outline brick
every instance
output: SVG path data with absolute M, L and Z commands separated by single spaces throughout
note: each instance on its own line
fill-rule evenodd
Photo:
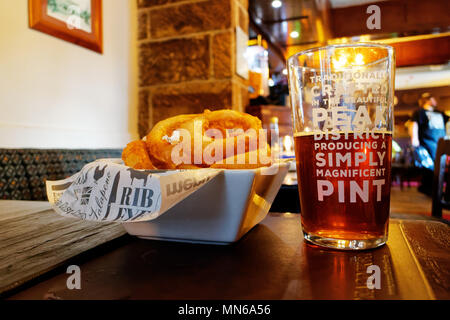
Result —
M 206 31 L 225 29 L 231 27 L 231 2 L 228 0 L 212 0 L 190 3 L 183 3 L 179 5 L 151 10 L 150 15 L 150 28 L 152 38 L 157 38 L 168 37 Z
M 232 96 L 232 108 L 233 110 L 242 111 L 241 108 L 241 93 L 239 85 L 235 82 L 233 82 L 232 85 L 232 91 L 233 89 Z
M 244 80 L 240 80 L 240 78 L 235 78 L 232 85 L 233 89 L 233 98 L 232 96 L 233 102 L 233 109 L 238 111 L 245 112 L 245 110 L 249 103 L 249 99 L 248 86 Z
M 209 39 L 207 35 L 199 37 L 187 38 L 142 44 L 140 48 L 139 58 L 140 80 L 140 86 L 156 85 L 166 83 L 174 83 L 191 80 L 208 79 L 209 75 L 210 58 Z
M 233 33 L 229 32 L 222 33 L 213 35 L 212 47 L 213 53 L 213 60 L 214 74 L 215 78 L 229 78 L 233 75 L 232 68 L 232 34 Z
M 245 87 L 241 87 L 241 99 L 242 111 L 244 112 L 246 108 L 249 104 L 249 97 L 248 86 L 243 86 Z
M 148 16 L 146 12 L 141 12 L 139 13 L 138 14 L 138 40 L 146 39 L 148 35 Z
M 148 134 L 149 130 L 149 92 L 148 90 L 142 90 L 139 92 L 138 109 L 138 131 L 139 135 L 141 138 Z
M 139 8 L 146 8 L 151 7 L 168 4 L 175 3 L 182 1 L 186 1 L 184 0 L 137 0 L 138 9 Z
M 240 6 L 238 9 L 238 17 L 239 25 L 243 31 L 244 30 L 248 35 L 249 23 L 249 19 L 248 12 L 243 10 Z
M 152 88 L 153 92 L 152 97 L 152 104 L 153 108 L 152 115 L 153 124 L 166 118 L 181 114 L 200 113 L 207 109 L 214 110 L 226 108 L 231 108 L 232 103 L 231 99 L 232 95 L 232 90 L 231 81 L 212 81 L 212 82 L 180 84 L 161 88 Z
M 234 0 L 240 3 L 245 9 L 248 9 L 248 4 L 249 6 L 248 0 Z

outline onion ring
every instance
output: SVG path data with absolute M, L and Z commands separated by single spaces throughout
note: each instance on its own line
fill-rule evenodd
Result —
M 176 169 L 177 167 L 173 162 L 171 158 L 172 149 L 174 145 L 170 139 L 173 135 L 173 133 L 176 129 L 180 129 L 193 119 L 202 116 L 197 114 L 193 114 L 191 115 L 180 115 L 163 120 L 157 123 L 146 137 L 146 141 L 151 161 L 159 168 L 164 169 Z
M 145 142 L 141 140 L 136 140 L 128 143 L 122 153 L 122 158 L 125 164 L 126 165 L 135 169 L 157 169 L 153 165 L 149 157 L 149 154 L 147 150 L 147 146 Z
M 239 128 L 245 131 L 249 129 L 254 129 L 257 133 L 262 127 L 261 122 L 259 118 L 252 116 L 248 114 L 233 110 L 223 110 L 211 111 L 207 110 L 204 112 L 204 116 L 208 123 L 208 128 L 225 129 L 237 129 Z M 227 132 L 223 131 L 224 137 L 226 137 Z
M 243 154 L 238 154 L 231 157 L 226 158 L 221 162 L 217 162 L 211 165 L 210 168 L 225 169 L 254 169 L 269 166 L 273 164 L 270 153 L 270 148 L 267 144 L 266 147 L 255 150 L 250 151 Z
M 229 168 L 230 165 L 226 163 L 225 159 L 231 160 L 235 159 L 233 168 L 252 168 L 269 165 L 261 161 L 258 150 L 270 150 L 265 141 L 259 141 L 259 133 L 262 128 L 261 122 L 258 118 L 242 112 L 231 110 L 222 110 L 212 111 L 206 110 L 201 114 L 191 114 L 175 116 L 158 122 L 146 137 L 146 141 L 130 143 L 124 151 L 123 158 L 126 163 L 135 168 L 143 168 L 149 165 L 153 168 L 164 169 L 191 169 L 209 167 L 220 167 Z M 237 160 L 242 160 L 244 155 L 245 163 L 237 164 Z M 248 162 L 252 159 L 256 159 L 256 164 Z

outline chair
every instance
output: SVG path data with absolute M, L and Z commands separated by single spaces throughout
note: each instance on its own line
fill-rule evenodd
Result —
M 445 173 L 446 163 L 446 155 L 450 155 L 450 138 L 446 137 L 442 138 L 438 141 L 434 171 L 432 194 L 432 217 L 442 218 L 442 208 L 450 210 L 450 175 Z M 445 182 L 445 193 L 444 190 L 444 180 Z

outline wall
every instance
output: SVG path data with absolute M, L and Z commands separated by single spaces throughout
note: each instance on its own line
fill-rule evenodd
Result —
M 432 65 L 398 68 L 396 69 L 395 82 L 395 90 L 404 90 L 422 88 L 428 88 L 442 86 L 450 86 L 450 63 L 443 65 Z
M 136 84 L 137 78 L 135 33 L 136 27 L 136 2 L 125 0 L 103 1 L 103 21 L 104 51 L 102 55 L 32 29 L 28 28 L 28 0 L 0 0 L 0 10 L 2 17 L 0 21 L 0 147 L 20 148 L 24 147 L 43 148 L 121 148 L 133 138 L 137 137 L 137 93 Z
M 383 1 L 371 3 L 380 7 L 381 15 L 381 30 L 375 29 L 367 29 L 366 22 L 369 16 L 366 11 L 369 4 L 367 3 L 360 5 L 356 2 L 354 6 L 339 8 L 335 8 L 331 10 L 332 23 L 331 28 L 334 37 L 346 37 L 364 34 L 397 33 L 415 33 L 420 30 L 423 35 L 424 31 L 429 31 L 437 28 L 443 32 L 447 29 L 449 21 L 448 14 L 450 11 L 450 2 L 446 0 L 399 0 L 395 1 Z
M 227 108 L 243 111 L 248 102 L 248 85 L 246 80 L 236 73 L 236 40 L 235 29 L 238 25 L 244 32 L 248 34 L 248 0 L 187 0 L 181 1 L 159 0 L 138 0 L 138 13 L 139 89 L 139 132 L 141 136 L 146 135 L 153 124 L 168 117 L 185 113 L 200 113 L 206 108 L 213 110 Z

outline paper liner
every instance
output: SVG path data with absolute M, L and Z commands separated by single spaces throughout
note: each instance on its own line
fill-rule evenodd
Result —
M 56 212 L 64 216 L 75 217 L 85 220 L 100 221 L 132 222 L 153 220 L 190 195 L 204 186 L 218 175 L 222 173 L 224 169 L 173 170 L 169 171 L 159 170 L 136 170 L 124 165 L 121 159 L 100 159 L 84 166 L 81 171 L 66 179 L 46 182 L 47 194 L 49 201 Z

